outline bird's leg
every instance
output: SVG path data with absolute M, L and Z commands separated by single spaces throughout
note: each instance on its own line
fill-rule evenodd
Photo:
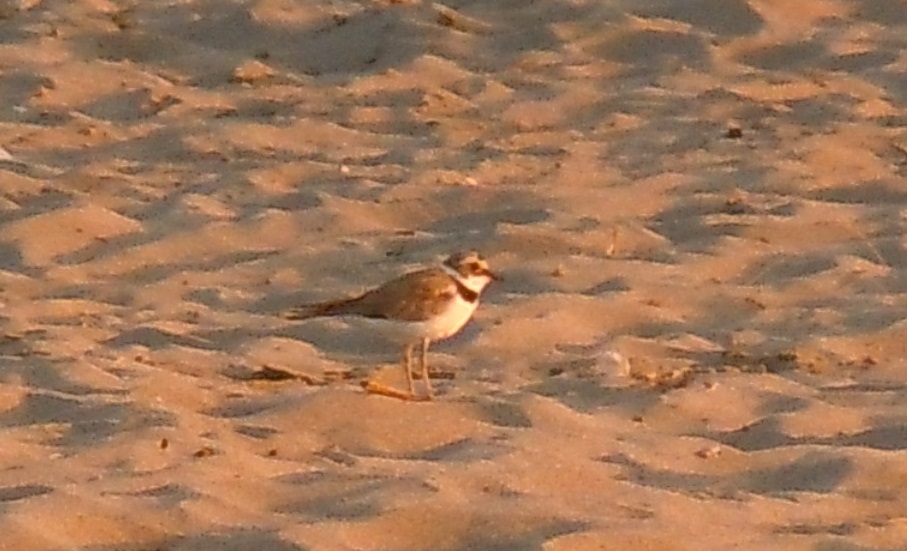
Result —
M 427 355 L 430 342 L 428 338 L 422 338 L 421 355 L 421 366 L 422 378 L 427 391 L 428 397 L 433 397 L 433 388 L 430 380 L 427 361 Z
M 404 358 L 403 365 L 405 372 L 406 377 L 408 384 L 410 394 L 414 396 L 415 395 L 413 378 L 411 369 L 412 365 L 412 358 L 413 346 L 412 344 L 408 344 L 405 349 L 404 354 Z

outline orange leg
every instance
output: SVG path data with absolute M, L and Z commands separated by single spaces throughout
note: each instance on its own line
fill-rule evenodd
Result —
M 422 378 L 427 391 L 428 397 L 432 397 L 434 393 L 432 384 L 429 375 L 427 360 L 428 349 L 430 343 L 429 339 L 425 338 L 422 340 L 421 355 L 421 366 Z
M 413 345 L 410 344 L 406 346 L 404 353 L 404 368 L 410 394 L 414 396 L 415 395 L 413 378 L 411 369 L 412 367 L 412 359 Z

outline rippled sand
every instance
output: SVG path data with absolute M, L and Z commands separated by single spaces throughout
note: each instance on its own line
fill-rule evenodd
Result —
M 907 197 L 907 3 L 875 0 L 575 0 L 426 2 L 281 0 L 144 2 L 19 0 L 0 7 L 0 146 L 13 158 L 0 161 L 0 549 L 117 551 L 528 550 L 896 550 L 907 542 L 907 370 L 907 256 L 904 232 Z M 337 320 L 290 323 L 276 315 L 290 305 L 351 294 L 464 248 L 480 248 L 506 279 L 490 289 L 473 323 L 432 353 L 440 397 L 432 403 L 406 402 L 364 392 L 363 382 L 402 386 L 396 348 Z

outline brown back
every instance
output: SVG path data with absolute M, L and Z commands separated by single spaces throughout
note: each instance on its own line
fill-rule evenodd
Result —
M 457 292 L 456 285 L 449 275 L 439 268 L 433 268 L 410 273 L 391 281 L 348 302 L 336 313 L 361 315 L 367 317 L 397 319 L 407 321 L 424 321 L 437 314 L 441 313 Z

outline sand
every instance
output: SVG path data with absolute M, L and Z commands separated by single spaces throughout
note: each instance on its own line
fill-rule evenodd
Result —
M 897 550 L 907 542 L 907 243 L 903 234 L 907 207 L 907 4 L 898 0 L 736 0 L 342 1 L 286 0 L 130 2 L 99 0 L 13 0 L 0 7 L 0 535 L 0 549 L 61 551 L 606 550 Z M 505 280 L 490 287 L 471 325 L 431 351 L 438 399 L 417 403 L 365 392 L 363 384 L 405 385 L 396 347 L 339 319 L 292 323 L 278 315 L 293 305 L 357 293 L 405 271 L 469 247 L 481 250 Z

